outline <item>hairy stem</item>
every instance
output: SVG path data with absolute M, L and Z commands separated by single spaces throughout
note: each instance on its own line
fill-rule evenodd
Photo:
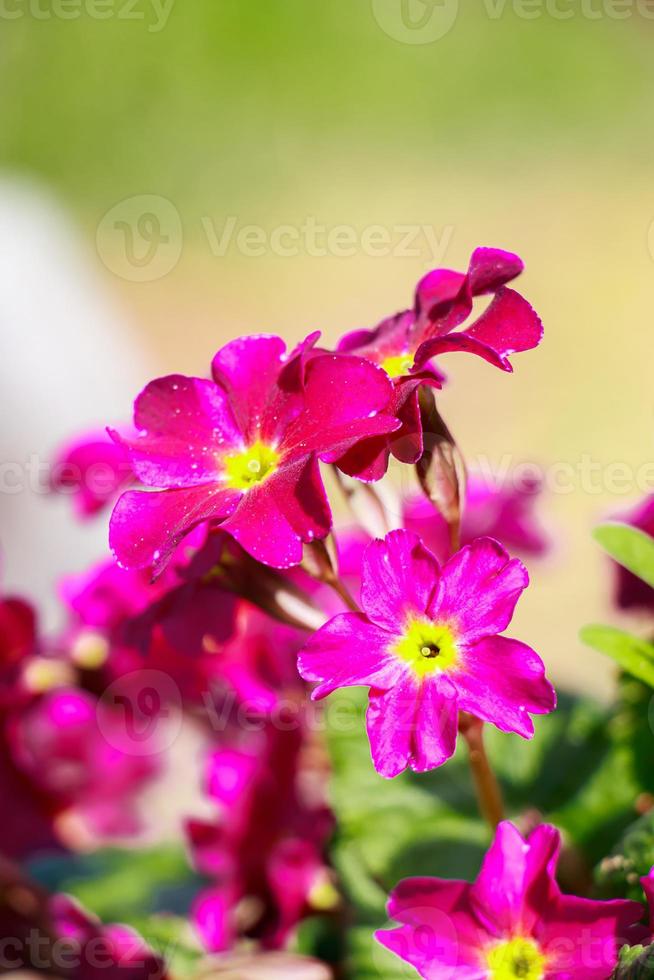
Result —
M 468 747 L 470 765 L 481 813 L 494 830 L 504 818 L 504 805 L 501 790 L 496 776 L 492 768 L 487 755 L 483 735 L 483 723 L 467 715 L 462 715 L 460 726 L 461 733 L 465 739 Z
M 339 576 L 335 575 L 323 580 L 325 584 L 329 585 L 339 596 L 351 611 L 356 612 L 361 611 L 357 603 Z

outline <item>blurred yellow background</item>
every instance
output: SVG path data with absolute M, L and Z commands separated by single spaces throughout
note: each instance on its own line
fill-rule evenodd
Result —
M 238 333 L 276 331 L 293 340 L 319 327 L 327 342 L 409 304 L 416 280 L 434 264 L 463 269 L 474 246 L 491 245 L 517 251 L 528 266 L 518 286 L 545 320 L 545 341 L 539 350 L 515 357 L 512 377 L 465 356 L 449 356 L 441 409 L 469 459 L 539 463 L 549 485 L 542 512 L 556 542 L 551 557 L 532 566 L 534 585 L 521 604 L 514 631 L 541 651 L 555 678 L 604 696 L 610 691 L 612 666 L 581 646 L 576 633 L 585 622 L 611 619 L 608 570 L 590 535 L 597 520 L 618 512 L 654 485 L 651 325 L 654 308 L 654 192 L 652 186 L 654 63 L 654 7 L 626 0 L 332 0 L 327 4 L 280 0 L 257 5 L 237 0 L 3 0 L 0 22 L 0 230 L 3 198 L 34 193 L 44 211 L 54 200 L 81 241 L 88 272 L 113 312 L 115 347 L 67 340 L 56 374 L 60 379 L 39 407 L 49 447 L 69 435 L 69 421 L 57 434 L 57 404 L 73 397 L 79 379 L 103 379 L 110 367 L 118 380 L 98 405 L 91 386 L 75 403 L 79 428 L 128 416 L 131 392 L 157 372 L 206 373 L 212 352 Z M 8 430 L 55 364 L 38 357 L 41 343 L 25 324 L 37 319 L 46 334 L 54 300 L 40 275 L 21 280 L 34 312 L 18 321 L 0 289 L 3 346 L 11 364 L 20 345 L 30 345 L 30 375 L 3 415 Z M 27 587 L 27 567 L 3 529 L 8 579 Z M 15 262 L 11 232 L 0 238 L 0 254 Z M 82 565 L 82 545 L 65 551 L 71 569 Z M 34 248 L 50 254 L 52 244 L 34 236 Z M 59 317 L 75 297 L 61 299 Z

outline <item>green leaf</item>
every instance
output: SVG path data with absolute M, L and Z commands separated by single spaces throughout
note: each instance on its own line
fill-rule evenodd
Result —
M 610 626 L 590 625 L 582 629 L 580 635 L 583 642 L 594 649 L 612 658 L 628 673 L 654 688 L 654 646 L 646 641 L 640 639 L 622 630 Z
M 595 529 L 594 534 L 595 539 L 611 557 L 649 585 L 654 588 L 654 538 L 642 531 L 629 525 L 613 522 L 602 525 Z

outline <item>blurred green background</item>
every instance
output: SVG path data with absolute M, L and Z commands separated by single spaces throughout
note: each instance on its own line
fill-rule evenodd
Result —
M 205 373 L 211 353 L 241 331 L 281 331 L 291 339 L 319 326 L 331 342 L 345 329 L 371 323 L 409 302 L 415 281 L 434 263 L 464 268 L 471 249 L 482 243 L 516 250 L 528 263 L 521 287 L 545 319 L 546 339 L 540 351 L 516 357 L 512 378 L 470 358 L 451 358 L 445 366 L 451 382 L 442 397 L 443 411 L 469 457 L 484 454 L 495 462 L 534 460 L 553 474 L 547 506 L 556 541 L 554 554 L 536 576 L 514 629 L 539 648 L 560 678 L 606 693 L 612 668 L 580 646 L 576 631 L 589 619 L 607 619 L 608 574 L 589 534 L 594 523 L 640 496 L 635 473 L 652 457 L 652 289 L 654 8 L 612 0 L 505 1 L 337 0 L 319 4 L 298 0 L 175 0 L 166 10 L 148 0 L 104 0 L 101 20 L 90 0 L 5 0 L 0 22 L 0 164 L 5 175 L 33 178 L 55 195 L 73 218 L 110 293 L 120 304 L 136 340 L 146 346 L 153 370 Z M 284 224 L 299 230 L 309 218 L 328 229 L 345 224 L 359 237 L 348 254 L 313 255 L 302 235 L 287 255 L 270 246 L 270 234 Z M 164 235 L 173 255 L 152 273 L 125 261 L 126 238 L 115 232 L 113 216 L 122 214 L 142 255 Z M 231 240 L 220 255 L 213 240 L 231 218 L 237 229 L 253 224 L 267 241 L 255 256 Z M 361 246 L 361 233 L 379 225 L 393 240 L 383 256 Z M 408 255 L 398 247 L 399 230 L 406 225 L 431 228 L 432 239 L 418 233 Z M 604 478 L 606 467 L 623 463 L 631 477 L 618 489 Z M 145 201 L 160 225 L 139 224 L 133 200 Z M 590 484 L 578 471 L 584 457 L 600 467 Z M 574 474 L 564 489 L 556 485 L 559 466 Z M 122 400 L 115 413 L 126 417 L 130 404 Z
M 450 169 L 515 180 L 521 172 L 544 168 L 571 155 L 588 161 L 591 177 L 601 163 L 615 166 L 627 156 L 635 168 L 651 160 L 652 136 L 644 124 L 652 109 L 652 20 L 644 19 L 634 1 L 624 20 L 614 18 L 610 0 L 535 3 L 527 20 L 510 0 L 441 0 L 442 9 L 452 8 L 453 26 L 432 43 L 403 43 L 401 0 L 335 0 L 321 5 L 292 0 L 246 3 L 241 0 L 168 0 L 165 10 L 146 0 L 110 0 L 101 19 L 95 19 L 85 0 L 68 0 L 70 21 L 59 18 L 57 0 L 38 0 L 41 19 L 28 13 L 33 0 L 5 0 L 6 6 L 26 14 L 4 22 L 2 31 L 1 142 L 4 164 L 45 176 L 85 216 L 126 195 L 154 190 L 182 205 L 189 219 L 212 205 L 248 208 L 305 193 L 317 204 L 323 195 L 367 189 L 386 194 Z M 409 0 L 408 15 L 427 16 L 434 0 Z M 386 33 L 396 19 L 398 40 Z M 574 14 L 559 20 L 556 9 Z

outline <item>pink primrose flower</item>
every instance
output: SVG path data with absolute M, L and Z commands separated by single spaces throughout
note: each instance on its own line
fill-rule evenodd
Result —
M 331 513 L 319 470 L 319 459 L 331 463 L 364 437 L 390 432 L 401 424 L 386 411 L 393 395 L 389 376 L 364 359 L 311 351 L 318 335 L 312 335 L 288 356 L 282 339 L 272 336 L 252 336 L 233 341 L 219 351 L 212 362 L 213 381 L 174 375 L 151 382 L 136 400 L 134 422 L 139 435 L 130 442 L 115 436 L 127 448 L 135 475 L 142 483 L 161 492 L 128 491 L 119 499 L 111 518 L 110 543 L 121 565 L 162 569 L 180 540 L 202 521 L 218 521 L 254 558 L 274 567 L 289 567 L 301 562 L 304 543 L 325 537 L 332 525 Z
M 560 833 L 551 825 L 539 825 L 526 840 L 509 821 L 500 824 L 475 883 L 431 878 L 405 879 L 391 893 L 388 908 L 389 917 L 401 923 L 400 928 L 376 932 L 377 941 L 413 966 L 424 980 L 570 980 L 607 980 L 616 964 L 618 951 L 629 930 L 644 913 L 640 903 L 624 900 L 598 901 L 562 894 L 554 878 L 560 845 Z
M 445 377 L 430 363 L 436 356 L 455 351 L 474 353 L 504 371 L 512 371 L 509 354 L 534 348 L 541 340 L 543 331 L 540 319 L 524 298 L 505 285 L 522 272 L 523 264 L 518 256 L 498 249 L 478 248 L 473 252 L 466 274 L 444 269 L 434 269 L 417 284 L 413 308 L 384 319 L 375 329 L 359 329 L 345 335 L 336 349 L 364 357 L 381 366 L 393 380 L 394 392 L 392 411 L 402 422 L 402 428 L 391 435 L 381 435 L 364 441 L 339 460 L 339 465 L 347 474 L 369 480 L 379 480 L 386 470 L 390 453 L 402 462 L 415 463 L 423 453 L 423 436 L 417 392 L 423 383 L 439 389 Z M 492 295 L 491 305 L 475 320 L 462 330 L 457 330 L 472 313 L 474 298 L 483 295 Z
M 361 593 L 362 613 L 345 613 L 334 617 L 312 636 L 299 655 L 299 670 L 305 680 L 318 683 L 312 697 L 320 699 L 342 686 L 361 685 L 371 687 L 367 723 L 374 765 L 379 772 L 390 779 L 408 767 L 420 772 L 436 768 L 454 753 L 460 710 L 529 739 L 535 731 L 529 714 L 549 713 L 555 706 L 555 694 L 544 673 L 543 662 L 526 644 L 500 635 L 509 625 L 517 600 L 529 582 L 525 567 L 492 538 L 479 538 L 456 553 L 442 566 L 413 533 L 399 529 L 372 543 L 364 554 Z

